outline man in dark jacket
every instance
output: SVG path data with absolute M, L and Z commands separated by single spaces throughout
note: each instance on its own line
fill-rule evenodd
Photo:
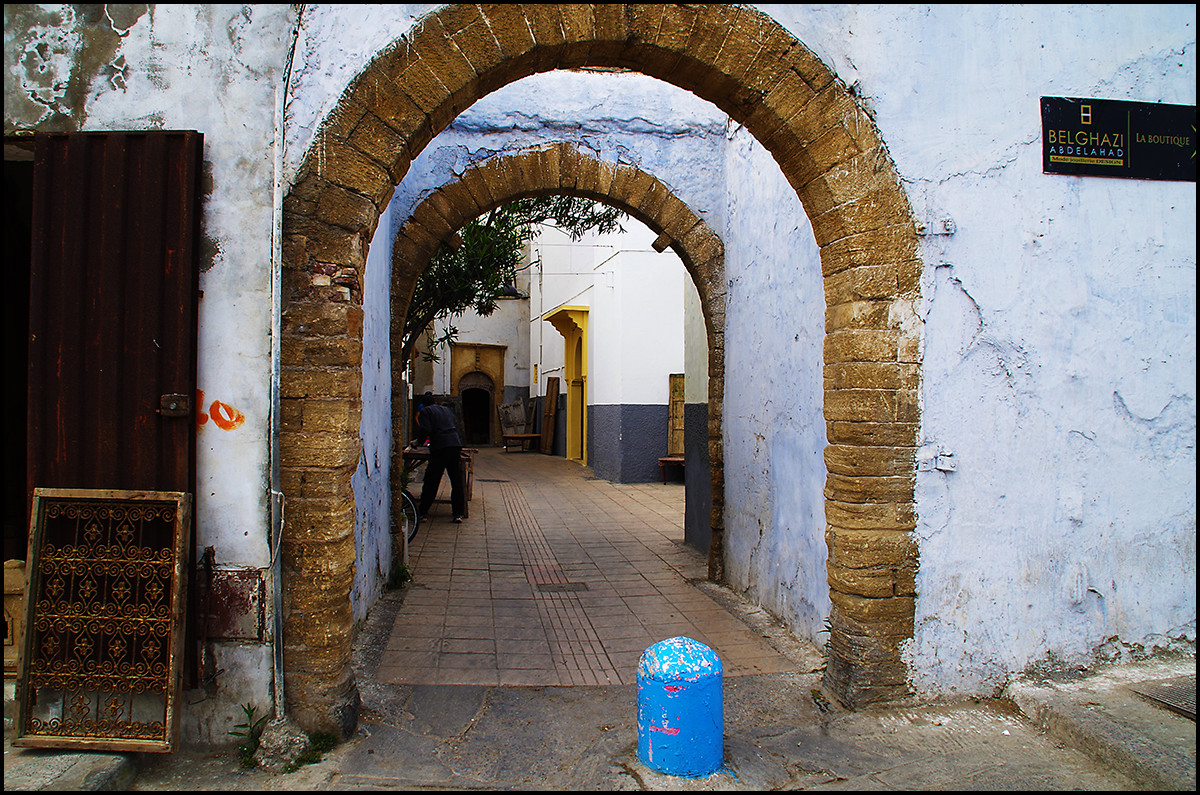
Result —
M 451 500 L 453 521 L 460 524 L 466 513 L 464 483 L 461 456 L 463 444 L 457 430 L 454 414 L 449 408 L 429 402 L 417 406 L 417 424 L 428 439 L 429 453 L 418 510 L 422 518 L 426 516 L 436 497 L 444 471 L 449 475 L 451 486 Z

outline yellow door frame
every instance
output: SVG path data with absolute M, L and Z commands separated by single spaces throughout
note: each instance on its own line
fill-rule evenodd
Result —
M 549 322 L 564 339 L 564 358 L 567 401 L 566 414 L 566 457 L 587 465 L 587 395 L 586 386 L 588 366 L 588 308 L 581 306 L 562 306 L 543 316 L 543 320 Z

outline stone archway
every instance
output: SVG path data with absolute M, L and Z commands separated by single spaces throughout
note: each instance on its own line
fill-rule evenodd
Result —
M 914 218 L 888 153 L 873 123 L 845 86 L 817 57 L 768 16 L 750 7 L 714 5 L 496 5 L 447 5 L 430 14 L 357 76 L 319 131 L 284 203 L 280 466 L 289 513 L 283 536 L 285 689 L 292 714 L 304 727 L 349 733 L 357 721 L 357 695 L 349 663 L 353 622 L 348 598 L 354 573 L 354 507 L 349 482 L 359 455 L 358 416 L 361 409 L 362 279 L 368 244 L 384 208 L 412 160 L 457 114 L 493 89 L 538 72 L 583 66 L 623 66 L 663 80 L 712 102 L 747 129 L 773 156 L 806 209 L 820 250 L 826 297 L 825 386 L 828 577 L 832 606 L 827 687 L 849 707 L 896 696 L 908 690 L 900 645 L 912 636 L 917 558 L 913 490 L 919 409 L 920 341 L 916 318 L 920 268 Z M 438 204 L 426 202 L 407 234 L 415 245 L 435 245 L 455 231 Z M 613 200 L 637 207 L 666 198 L 650 195 L 651 180 L 634 177 L 606 191 Z M 719 417 L 715 422 L 710 460 L 722 460 Z M 725 310 L 710 298 L 705 314 Z
M 605 162 L 570 144 L 552 144 L 517 153 L 490 157 L 470 167 L 452 183 L 431 192 L 414 210 L 395 237 L 390 308 L 394 334 L 402 326 L 418 275 L 424 270 L 444 239 L 478 216 L 515 199 L 533 195 L 568 194 L 607 202 L 635 218 L 660 235 L 654 245 L 659 252 L 670 246 L 679 257 L 697 289 L 704 317 L 708 344 L 709 444 L 713 540 L 709 554 L 709 577 L 722 579 L 723 549 L 720 543 L 724 503 L 721 419 L 724 391 L 724 313 L 725 301 L 724 248 L 719 238 L 696 214 L 655 177 L 630 165 Z M 423 218 L 437 217 L 449 231 L 439 238 L 426 234 Z M 395 345 L 392 362 L 392 383 L 399 383 L 406 363 Z M 401 422 L 401 407 L 393 404 L 393 423 Z M 394 458 L 392 472 L 400 472 L 400 459 Z

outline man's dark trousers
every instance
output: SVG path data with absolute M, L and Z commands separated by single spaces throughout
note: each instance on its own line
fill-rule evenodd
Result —
M 453 446 L 430 451 L 424 478 L 419 507 L 420 516 L 426 516 L 437 495 L 443 472 L 447 473 L 450 479 L 452 512 L 454 517 L 462 517 L 466 516 L 465 494 L 461 456 L 463 447 Z

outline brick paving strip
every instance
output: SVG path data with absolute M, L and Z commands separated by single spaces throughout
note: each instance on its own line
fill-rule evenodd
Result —
M 501 484 L 504 501 L 523 561 L 527 578 L 534 589 L 534 595 L 551 643 L 555 666 L 566 684 L 620 684 L 620 675 L 605 651 L 601 638 L 589 620 L 585 609 L 577 595 L 577 591 L 586 589 L 586 583 L 570 583 L 545 538 L 519 484 Z

